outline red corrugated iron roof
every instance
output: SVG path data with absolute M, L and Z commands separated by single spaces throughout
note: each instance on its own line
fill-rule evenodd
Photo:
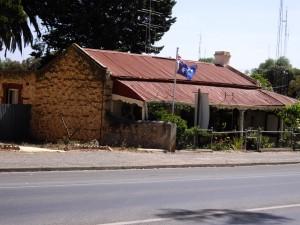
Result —
M 173 80 L 175 71 L 175 59 L 165 58 L 146 55 L 134 54 L 112 51 L 83 48 L 84 51 L 94 60 L 108 69 L 111 73 L 112 77 L 140 80 Z M 225 67 L 217 66 L 213 64 L 191 61 L 186 61 L 187 64 L 197 64 L 198 67 L 197 72 L 190 83 L 213 84 L 221 84 L 225 86 L 242 86 L 255 88 L 256 84 L 254 80 L 230 67 L 231 66 Z M 186 78 L 177 74 L 177 81 L 186 81 Z
M 259 89 L 247 89 L 223 87 L 208 86 L 187 84 L 176 84 L 176 102 L 177 102 L 193 105 L 195 100 L 195 94 L 199 88 L 201 92 L 208 93 L 209 103 L 211 105 L 223 107 L 257 108 L 272 107 L 280 107 L 291 104 L 296 103 L 296 99 L 291 98 L 277 94 L 272 92 Z M 115 82 L 113 93 L 123 96 L 128 97 L 147 102 L 172 102 L 172 96 L 173 84 L 166 82 L 129 81 L 119 80 Z

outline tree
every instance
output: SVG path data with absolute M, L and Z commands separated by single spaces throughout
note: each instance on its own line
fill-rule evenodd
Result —
M 44 55 L 49 55 L 51 51 L 61 51 L 75 42 L 84 47 L 125 51 L 140 53 L 145 51 L 145 42 L 146 26 L 150 19 L 148 10 L 150 1 L 140 0 L 75 0 L 0 0 L 0 49 L 4 48 L 13 52 L 17 48 L 22 52 L 22 45 L 32 44 L 32 34 L 28 22 L 28 18 L 33 25 L 38 37 L 35 42 L 33 55 L 37 57 Z M 162 0 L 160 1 L 153 1 L 151 6 L 152 10 L 159 13 L 152 13 L 151 22 L 152 26 L 148 35 L 151 45 L 160 40 L 164 34 L 176 20 L 172 15 L 172 9 L 176 2 L 175 0 Z M 148 52 L 158 53 L 162 50 L 163 46 L 148 49 Z M 40 30 L 36 18 L 39 17 L 43 32 L 41 39 L 40 37 Z
M 252 70 L 252 74 L 259 74 L 264 78 L 270 82 L 272 87 L 274 91 L 281 94 L 288 95 L 289 84 L 290 82 L 294 77 L 293 69 L 288 59 L 284 57 L 280 57 L 278 60 L 268 59 L 264 62 L 260 64 L 258 68 Z
M 81 47 L 125 51 L 129 51 L 135 53 L 140 53 L 145 52 L 145 38 L 146 30 L 144 25 L 149 22 L 149 15 L 145 9 L 149 8 L 149 1 L 139 0 L 131 0 L 127 1 L 121 0 L 50 0 L 36 1 L 30 0 L 34 5 L 35 13 L 39 14 L 43 26 L 47 28 L 47 32 L 43 34 L 42 39 L 35 44 L 35 56 L 45 55 L 51 51 L 60 51 L 65 49 L 72 43 L 78 43 Z M 156 26 L 151 27 L 150 41 L 152 45 L 161 39 L 165 32 L 167 32 L 176 19 L 172 17 L 172 9 L 175 4 L 175 0 L 165 0 L 161 1 L 152 1 L 152 10 L 160 13 L 158 14 L 153 14 L 151 18 L 151 23 Z M 161 51 L 163 46 L 152 48 L 148 51 L 156 53 Z
M 213 63 L 214 62 L 214 58 L 210 57 L 206 58 L 200 58 L 199 60 L 200 62 Z
M 289 106 L 287 106 L 280 111 L 279 111 L 278 115 L 282 118 L 286 125 L 293 128 L 300 128 L 300 103 L 297 103 Z
M 291 96 L 296 98 L 300 98 L 300 69 L 295 68 L 293 69 L 294 79 L 290 81 L 288 93 L 290 97 Z
M 250 77 L 256 80 L 257 82 L 258 80 L 258 82 L 262 88 L 270 91 L 274 91 L 273 90 L 271 83 L 261 74 L 257 73 L 254 73 L 250 75 Z
M 27 59 L 22 61 L 23 62 L 15 61 L 10 59 L 6 59 L 3 61 L 0 60 L 0 71 L 20 72 L 25 71 L 30 71 L 35 70 L 38 68 L 39 64 L 39 60 L 32 57 Z
M 0 0 L 0 51 L 4 49 L 6 55 L 7 50 L 13 52 L 18 48 L 22 53 L 22 48 L 29 44 L 31 44 L 33 40 L 32 32 L 31 32 L 29 23 L 28 22 L 28 18 L 35 28 L 39 35 L 39 30 L 38 25 L 36 21 L 36 17 L 30 13 L 30 7 L 24 7 L 21 0 Z M 28 13 L 24 10 L 27 9 Z

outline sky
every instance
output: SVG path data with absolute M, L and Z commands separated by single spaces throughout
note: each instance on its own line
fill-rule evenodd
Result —
M 163 45 L 164 48 L 159 55 L 167 57 L 175 57 L 176 51 L 176 47 L 179 47 L 179 54 L 184 59 L 197 60 L 199 56 L 199 51 L 200 35 L 202 36 L 201 49 L 201 57 L 213 57 L 215 51 L 228 51 L 232 54 L 230 65 L 242 71 L 249 70 L 256 67 L 268 58 L 276 58 L 277 26 L 278 28 L 279 8 L 280 0 L 178 0 L 173 10 L 173 16 L 177 17 L 177 21 L 156 45 L 159 46 Z M 300 68 L 300 26 L 297 24 L 300 18 L 300 0 L 284 0 L 284 9 L 288 8 L 288 15 L 289 37 L 286 57 L 289 58 L 293 66 Z M 17 51 L 13 54 L 8 53 L 6 57 L 16 60 L 21 60 L 27 58 L 32 49 L 25 48 L 22 55 Z M 4 53 L 0 51 L 0 58 L 4 59 Z
M 177 17 L 177 21 L 158 43 L 165 46 L 159 55 L 164 56 L 170 56 L 174 57 L 176 53 L 176 47 L 179 47 L 179 55 L 184 59 L 188 59 L 197 60 L 199 55 L 200 33 L 202 37 L 201 52 L 201 57 L 213 57 L 215 51 L 229 51 L 232 55 L 230 64 L 241 71 L 249 70 L 256 67 L 268 58 L 276 58 L 277 31 L 279 16 L 280 0 L 178 0 L 173 12 L 173 16 Z M 289 58 L 293 66 L 300 68 L 300 29 L 299 25 L 300 15 L 300 0 L 284 0 L 284 9 L 288 8 L 288 14 L 289 38 L 286 56 Z

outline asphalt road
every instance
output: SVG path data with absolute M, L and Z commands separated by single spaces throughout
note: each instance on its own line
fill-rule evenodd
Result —
M 12 173 L 0 173 L 0 225 L 70 225 L 74 224 L 105 225 L 121 225 L 125 224 L 152 225 L 203 224 L 216 225 L 243 224 L 282 224 L 287 225 L 300 223 L 300 165 L 293 166 L 269 166 L 218 168 L 166 169 L 148 170 L 97 171 L 67 172 Z

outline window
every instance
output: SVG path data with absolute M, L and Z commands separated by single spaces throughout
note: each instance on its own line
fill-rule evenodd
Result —
M 5 104 L 21 104 L 22 102 L 21 95 L 22 85 L 14 84 L 3 84 L 3 92 L 4 90 L 3 97 L 3 101 L 1 101 Z
M 19 102 L 19 90 L 17 89 L 7 89 L 6 99 L 5 103 L 6 101 L 6 104 L 18 104 Z

